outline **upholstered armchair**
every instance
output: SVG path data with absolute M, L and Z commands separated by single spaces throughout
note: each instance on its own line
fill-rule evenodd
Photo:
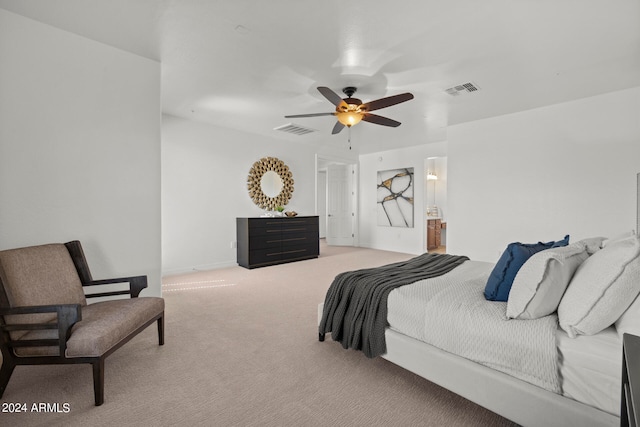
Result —
M 105 358 L 151 324 L 157 322 L 159 344 L 164 345 L 164 299 L 156 297 L 137 297 L 147 285 L 147 276 L 141 276 L 101 280 L 93 280 L 79 240 L 64 244 L 50 244 L 0 251 L 0 348 L 3 358 L 0 370 L 0 398 L 2 397 L 15 367 L 21 365 L 89 363 L 93 366 L 94 393 L 96 407 L 104 403 L 104 380 Z M 129 283 L 129 289 L 90 293 L 91 286 L 120 284 L 117 289 L 123 289 L 123 283 Z M 87 298 L 109 297 L 93 304 L 87 304 Z M 129 297 L 114 299 L 110 297 L 127 294 Z

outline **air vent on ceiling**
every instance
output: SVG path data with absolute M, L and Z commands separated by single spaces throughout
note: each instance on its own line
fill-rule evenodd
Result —
M 317 131 L 314 129 L 304 127 L 291 123 L 277 127 L 273 130 L 277 130 L 298 135 L 303 135 Z
M 449 88 L 444 91 L 450 95 L 455 96 L 461 95 L 459 94 L 463 93 L 471 93 L 479 90 L 480 88 L 472 82 L 468 82 Z

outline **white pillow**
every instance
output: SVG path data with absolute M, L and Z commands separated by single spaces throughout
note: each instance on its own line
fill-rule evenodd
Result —
M 550 314 L 556 311 L 566 289 L 577 268 L 589 257 L 586 244 L 578 242 L 563 247 L 553 248 L 541 251 L 530 257 L 517 273 L 510 291 L 507 304 L 507 317 L 521 319 L 536 319 Z
M 633 230 L 625 232 L 610 238 L 606 238 L 602 241 L 601 248 L 605 247 L 606 245 L 620 241 L 626 239 L 630 237 L 635 236 L 635 232 L 636 231 Z
M 604 237 L 593 237 L 589 238 L 583 239 L 575 243 L 579 243 L 584 244 L 589 255 L 592 255 L 603 247 L 603 242 L 608 239 Z
M 640 297 L 637 297 L 631 305 L 622 315 L 615 323 L 616 329 L 621 339 L 623 334 L 627 333 L 635 335 L 640 336 Z
M 558 316 L 560 325 L 572 339 L 580 334 L 593 335 L 612 325 L 630 305 L 640 291 L 640 236 L 630 236 L 625 238 L 611 241 L 581 264 L 570 283 L 558 307 Z

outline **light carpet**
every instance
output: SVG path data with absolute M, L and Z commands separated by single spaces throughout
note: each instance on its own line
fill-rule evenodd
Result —
M 409 259 L 412 255 L 350 247 L 329 247 L 323 244 L 318 259 L 250 270 L 235 267 L 164 278 L 163 288 L 166 301 L 166 345 L 158 346 L 155 326 L 151 327 L 106 359 L 105 404 L 94 407 L 91 365 L 17 367 L 0 404 L 11 403 L 26 404 L 28 411 L 23 413 L 0 413 L 0 425 L 33 426 L 368 426 L 508 426 L 511 422 L 381 358 L 368 359 L 360 352 L 346 350 L 328 338 L 322 343 L 317 340 L 317 308 L 335 275 L 343 271 L 380 265 Z M 60 412 L 32 412 L 33 403 L 60 404 Z M 70 409 L 64 412 L 65 402 Z

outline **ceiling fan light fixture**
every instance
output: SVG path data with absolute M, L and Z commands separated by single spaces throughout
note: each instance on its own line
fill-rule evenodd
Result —
M 363 120 L 370 123 L 391 127 L 398 127 L 401 123 L 391 119 L 371 113 L 371 111 L 377 110 L 411 100 L 415 97 L 410 93 L 405 93 L 382 98 L 372 101 L 363 104 L 361 100 L 351 96 L 356 92 L 356 87 L 347 87 L 343 88 L 343 92 L 347 95 L 347 98 L 342 98 L 328 87 L 319 86 L 317 89 L 321 94 L 336 107 L 335 112 L 327 113 L 319 113 L 292 115 L 285 116 L 285 118 L 297 118 L 306 117 L 327 116 L 331 115 L 336 117 L 337 121 L 334 126 L 332 134 L 337 134 L 345 127 L 349 128 Z
M 336 115 L 338 121 L 344 125 L 348 127 L 357 124 L 362 120 L 363 114 L 359 112 L 351 111 L 347 111 L 345 112 L 337 112 Z
M 362 120 L 364 113 L 361 109 L 361 101 L 357 99 L 353 98 L 348 98 L 341 103 L 336 109 L 336 114 L 337 120 L 345 126 L 349 127 L 358 123 Z

